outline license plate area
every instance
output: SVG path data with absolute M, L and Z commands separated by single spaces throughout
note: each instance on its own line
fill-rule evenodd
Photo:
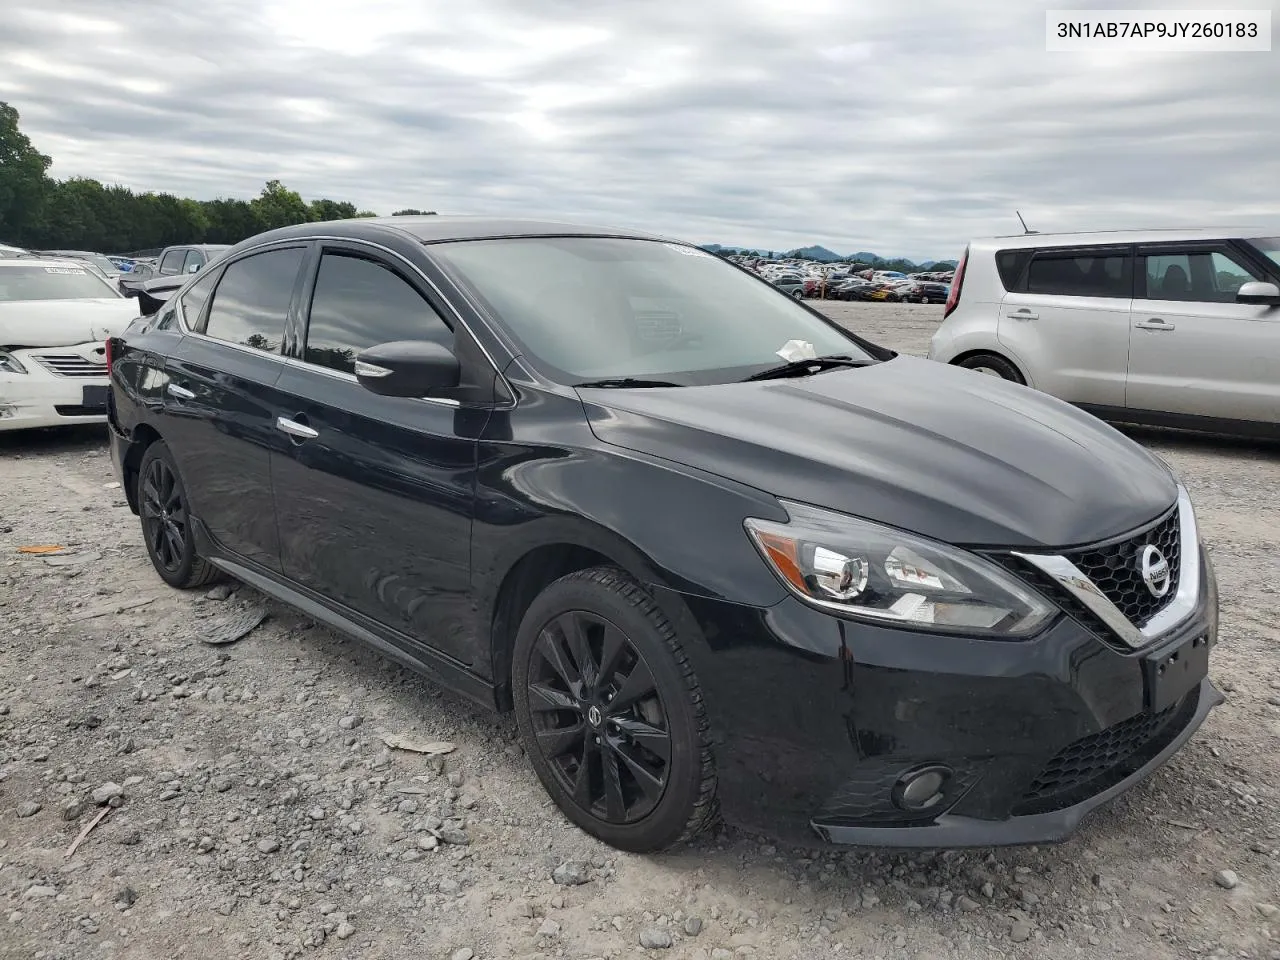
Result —
M 1172 706 L 1199 684 L 1208 675 L 1209 645 L 1207 636 L 1195 636 L 1178 645 L 1147 656 L 1143 659 L 1148 711 L 1159 712 Z
M 109 387 L 104 385 L 84 385 L 82 389 L 82 407 L 104 413 L 106 412 Z

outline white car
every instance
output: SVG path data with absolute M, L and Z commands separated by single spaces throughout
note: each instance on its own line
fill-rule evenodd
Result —
M 1274 438 L 1280 435 L 1280 241 L 1275 230 L 1239 229 L 1176 229 L 1060 235 L 1034 234 L 971 241 L 957 267 L 941 325 L 933 337 L 928 357 L 1027 385 L 1071 402 L 1106 420 Z
M 104 340 L 122 332 L 137 315 L 136 305 L 79 261 L 41 258 L 0 258 L 0 431 L 99 422 L 104 422 L 109 389 Z

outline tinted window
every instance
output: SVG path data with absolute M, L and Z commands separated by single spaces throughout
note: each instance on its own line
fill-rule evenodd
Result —
M 175 250 L 165 254 L 159 265 L 159 272 L 162 274 L 174 274 L 181 271 L 184 256 L 184 252 L 180 250 Z
M 1122 254 L 1105 253 L 1094 255 L 1074 253 L 1037 253 L 1028 268 L 1026 292 L 1036 294 L 1087 297 L 1127 298 L 1131 297 L 1131 285 L 1128 278 L 1127 257 Z
M 204 265 L 204 259 L 201 253 L 192 249 L 186 254 L 182 269 L 186 273 L 194 272 Z
M 225 269 L 213 295 L 205 332 L 209 336 L 268 352 L 279 352 L 296 276 L 303 257 L 303 248 L 291 248 L 257 254 L 232 263 Z
M 1243 283 L 1262 278 L 1251 268 L 1242 265 L 1234 259 L 1219 251 L 1147 255 L 1144 280 L 1146 299 L 1200 302 L 1234 302 L 1237 290 Z
M 308 362 L 349 373 L 353 372 L 355 356 L 369 346 L 399 340 L 431 340 L 450 346 L 453 342 L 452 332 L 439 315 L 407 280 L 387 266 L 375 261 L 345 254 L 327 253 L 321 259 L 310 311 L 305 357 Z
M 1034 251 L 1030 250 L 1010 250 L 997 253 L 997 266 L 1002 283 L 1006 290 L 1011 291 L 1019 289 L 1025 269 Z
M 194 328 L 200 323 L 202 310 L 211 292 L 217 277 L 215 272 L 210 272 L 207 276 L 203 277 L 186 291 L 180 299 L 184 320 L 188 326 Z

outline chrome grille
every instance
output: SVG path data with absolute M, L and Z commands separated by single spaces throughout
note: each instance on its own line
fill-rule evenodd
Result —
M 1176 508 L 1154 525 L 1127 539 L 1104 546 L 1064 553 L 1133 624 L 1142 626 L 1176 596 L 1180 566 L 1179 516 Z M 1157 597 L 1148 589 L 1142 578 L 1140 559 L 1142 549 L 1149 544 L 1157 547 L 1169 563 L 1170 579 L 1169 589 L 1164 596 Z
M 91 361 L 77 354 L 61 353 L 41 353 L 32 354 L 32 358 L 57 376 L 81 378 L 107 377 L 107 368 L 105 359 L 101 362 Z

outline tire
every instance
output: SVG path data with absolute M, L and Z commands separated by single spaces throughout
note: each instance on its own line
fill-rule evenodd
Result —
M 163 441 L 156 441 L 147 448 L 139 465 L 136 494 L 144 541 L 155 570 L 166 583 L 178 589 L 199 588 L 220 578 L 220 571 L 198 555 L 195 549 L 185 488 L 173 457 Z
M 794 299 L 799 300 L 803 300 L 803 291 L 800 289 L 798 289 L 793 292 Z
M 976 372 L 998 377 L 1013 382 L 1025 385 L 1025 380 L 1019 371 L 1011 362 L 996 354 L 984 353 L 969 356 L 955 363 L 956 365 Z
M 926 296 L 922 296 L 919 302 L 923 305 L 927 305 L 931 303 L 930 297 Z
M 516 717 L 523 744 L 538 777 L 561 811 L 583 830 L 613 847 L 639 853 L 659 851 L 695 836 L 717 820 L 716 781 L 705 710 L 698 682 L 672 626 L 647 592 L 623 572 L 613 567 L 596 567 L 571 573 L 551 584 L 532 603 L 518 628 L 513 655 L 513 695 Z

